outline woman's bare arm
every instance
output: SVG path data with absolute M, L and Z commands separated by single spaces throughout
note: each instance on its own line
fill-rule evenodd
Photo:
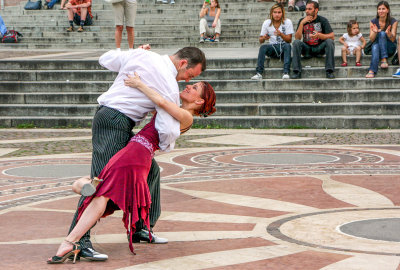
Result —
M 181 123 L 181 127 L 186 127 L 191 125 L 193 121 L 193 117 L 190 112 L 186 110 L 181 108 L 173 102 L 167 100 L 161 96 L 158 92 L 153 89 L 149 87 L 140 80 L 140 76 L 135 72 L 135 76 L 128 75 L 128 78 L 124 80 L 126 86 L 136 88 L 142 92 L 153 102 L 159 107 L 163 109 L 173 117 Z

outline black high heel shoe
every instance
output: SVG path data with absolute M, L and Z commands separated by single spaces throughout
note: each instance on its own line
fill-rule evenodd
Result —
M 81 248 L 78 242 L 71 242 L 67 240 L 63 240 L 73 245 L 73 249 L 62 256 L 54 256 L 49 260 L 47 260 L 47 263 L 50 264 L 58 264 L 62 263 L 70 257 L 70 256 L 74 256 L 73 259 L 73 263 L 75 264 L 78 253 L 81 251 Z

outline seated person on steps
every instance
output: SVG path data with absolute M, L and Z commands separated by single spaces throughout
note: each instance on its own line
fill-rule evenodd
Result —
M 328 20 L 324 17 L 318 15 L 319 7 L 318 2 L 308 0 L 306 7 L 306 17 L 299 20 L 297 29 L 295 35 L 295 40 L 292 45 L 292 66 L 293 72 L 292 79 L 297 79 L 301 78 L 302 67 L 301 64 L 301 54 L 306 58 L 318 56 L 326 55 L 325 64 L 326 77 L 330 79 L 334 79 L 334 68 L 335 70 L 334 55 L 335 48 L 334 41 L 334 33 Z
M 268 40 L 270 44 L 265 44 L 260 46 L 259 50 L 256 73 L 251 79 L 256 80 L 261 80 L 264 69 L 265 56 L 277 58 L 284 61 L 283 75 L 282 79 L 289 79 L 290 66 L 291 62 L 291 45 L 292 35 L 294 32 L 292 23 L 290 19 L 285 18 L 285 10 L 281 4 L 276 4 L 271 7 L 269 17 L 268 19 L 264 21 L 259 38 L 260 45 L 261 44 Z
M 68 14 L 68 18 L 70 26 L 71 27 L 67 28 L 67 32 L 73 32 L 74 28 L 73 23 L 75 22 L 76 25 L 79 25 L 78 32 L 82 32 L 84 31 L 83 26 L 90 25 L 92 25 L 92 19 L 93 17 L 91 13 L 91 0 L 70 0 L 68 4 L 64 5 L 67 10 Z
M 219 38 L 221 33 L 221 24 L 220 19 L 221 9 L 218 0 L 205 0 L 199 15 L 201 19 L 200 22 L 200 43 L 204 42 L 208 36 L 215 36 L 214 42 L 219 42 Z

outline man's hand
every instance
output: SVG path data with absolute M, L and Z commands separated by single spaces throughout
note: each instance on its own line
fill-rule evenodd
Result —
M 127 77 L 127 79 L 124 79 L 124 83 L 126 87 L 127 86 L 134 88 L 139 88 L 141 86 L 142 82 L 139 75 L 135 71 L 134 76 L 128 74 Z
M 314 31 L 310 36 L 312 39 L 319 39 L 319 32 Z
M 305 16 L 301 22 L 303 25 L 307 23 L 310 23 L 312 21 L 313 17 L 311 16 L 306 16 L 306 18 Z
M 282 32 L 278 29 L 280 28 L 276 28 L 274 34 L 274 35 L 282 37 Z

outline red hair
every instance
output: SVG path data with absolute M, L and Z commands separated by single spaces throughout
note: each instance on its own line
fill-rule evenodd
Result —
M 201 96 L 204 101 L 201 108 L 197 111 L 198 114 L 204 117 L 206 117 L 214 113 L 216 110 L 215 106 L 216 102 L 216 95 L 213 88 L 208 82 L 202 81 L 203 87 L 202 95 Z

